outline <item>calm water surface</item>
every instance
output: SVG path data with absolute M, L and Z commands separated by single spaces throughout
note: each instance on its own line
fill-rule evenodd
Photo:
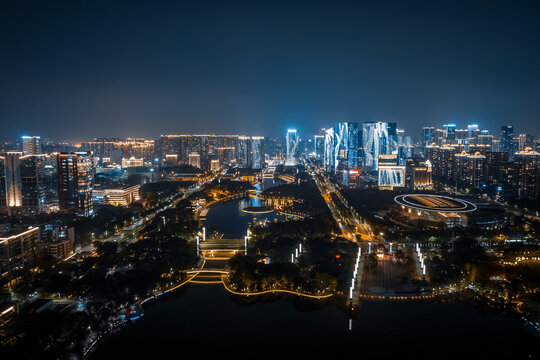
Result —
M 443 352 L 432 358 L 445 358 L 449 356 L 463 358 L 527 358 L 527 350 L 532 351 L 532 344 L 524 339 L 520 333 L 521 321 L 497 314 L 485 313 L 471 305 L 462 303 L 400 302 L 363 302 L 349 330 L 349 314 L 330 302 L 320 308 L 314 301 L 295 298 L 255 302 L 251 304 L 241 304 L 245 299 L 236 299 L 219 285 L 190 285 L 185 290 L 148 306 L 144 316 L 104 341 L 93 355 L 95 359 L 118 354 L 121 358 L 166 357 L 172 349 L 185 356 L 188 349 L 214 355 L 227 351 L 244 351 L 245 356 L 261 351 L 266 354 L 279 355 L 282 351 L 311 354 L 318 352 L 354 350 L 382 356 L 395 355 L 418 358 L 436 351 Z

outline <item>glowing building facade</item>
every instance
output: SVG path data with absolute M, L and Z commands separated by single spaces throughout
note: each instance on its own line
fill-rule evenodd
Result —
M 119 163 L 124 159 L 128 159 L 132 158 L 142 159 L 145 165 L 152 164 L 155 157 L 155 141 L 142 138 L 114 139 L 101 138 L 96 138 L 92 141 L 81 143 L 81 150 L 89 151 L 93 153 L 95 157 L 102 158 L 108 158 L 112 159 L 112 162 Z
M 344 122 L 336 124 L 332 129 L 326 130 L 325 140 L 324 163 L 326 171 L 336 173 L 337 171 L 357 169 L 358 167 L 358 123 L 353 123 Z
M 405 166 L 398 165 L 398 159 L 397 154 L 383 154 L 379 155 L 378 164 L 378 189 L 385 189 L 392 190 L 395 188 L 401 188 L 405 186 Z
M 14 230 L 0 234 L 0 279 L 5 278 L 9 278 L 15 270 L 18 270 L 28 268 L 34 265 L 38 254 L 39 232 L 39 227 L 29 227 L 28 229 Z
M 514 155 L 515 149 L 513 141 L 513 137 L 514 133 L 513 126 L 505 125 L 506 126 L 501 126 L 500 139 L 500 143 L 499 148 L 501 152 L 505 152 L 509 154 L 509 160 L 512 161 L 514 160 Z
M 299 159 L 300 151 L 299 142 L 299 138 L 298 133 L 296 129 L 288 129 L 286 136 L 286 157 L 285 166 L 293 166 L 297 164 Z
M 265 145 L 266 141 L 264 137 L 260 136 L 239 136 L 237 145 L 236 150 L 236 160 L 239 168 L 243 168 L 262 169 L 265 163 Z
M 201 158 L 199 153 L 197 153 L 193 152 L 188 155 L 188 163 L 189 165 L 197 168 L 201 168 Z
M 515 152 L 514 175 L 515 173 L 514 184 L 515 192 L 518 199 L 521 200 L 536 201 L 540 199 L 540 154 L 528 147 L 521 151 Z
M 179 164 L 187 164 L 189 161 L 189 153 L 199 153 L 201 162 L 201 168 L 206 170 L 210 168 L 211 159 L 218 157 L 222 164 L 226 164 L 234 158 L 239 135 L 161 135 L 159 142 L 159 151 L 162 159 L 166 155 L 177 154 Z M 226 153 L 230 158 L 226 159 L 220 157 L 220 149 L 233 149 L 231 153 Z
M 22 136 L 22 151 L 23 155 L 37 155 L 42 153 L 41 146 L 41 140 L 39 136 Z
M 435 137 L 435 128 L 433 127 L 423 127 L 422 136 L 422 149 L 425 154 L 425 147 L 434 143 Z
M 251 141 L 250 137 L 246 136 L 239 136 L 237 145 L 236 149 L 237 153 L 236 159 L 237 161 L 238 167 L 243 168 L 247 168 L 251 167 Z
M 27 215 L 36 215 L 44 210 L 43 162 L 42 156 L 36 155 L 24 155 L 20 152 L 7 152 L 5 156 L 0 158 L 0 198 L 0 206 L 9 213 L 21 213 Z
M 362 147 L 363 165 L 375 171 L 378 170 L 378 163 L 379 155 L 386 155 L 395 153 L 397 150 L 397 143 L 396 124 L 387 122 L 363 122 L 362 141 Z
M 92 154 L 88 152 L 80 152 L 76 153 L 58 153 L 57 158 L 58 186 L 59 209 L 67 211 L 75 211 L 84 216 L 88 216 L 93 213 L 92 198 L 92 193 L 94 181 L 93 160 Z
M 325 136 L 323 135 L 315 135 L 314 138 L 314 150 L 315 158 L 319 160 L 324 158 L 325 140 Z
M 252 136 L 251 139 L 251 165 L 252 169 L 263 169 L 265 162 L 265 138 L 260 136 Z

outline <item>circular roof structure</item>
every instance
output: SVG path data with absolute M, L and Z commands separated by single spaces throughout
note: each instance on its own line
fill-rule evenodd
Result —
M 457 198 L 439 195 L 425 194 L 408 194 L 404 195 L 395 196 L 394 201 L 398 204 L 407 207 L 425 211 L 446 212 L 456 213 L 471 212 L 476 210 L 478 208 L 473 203 Z

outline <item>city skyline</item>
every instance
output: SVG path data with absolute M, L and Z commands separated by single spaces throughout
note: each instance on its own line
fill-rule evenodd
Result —
M 42 133 L 38 134 L 29 131 L 21 132 L 21 135 L 10 136 L 4 135 L 0 142 L 15 144 L 19 142 L 22 147 L 25 138 L 41 137 L 41 141 L 67 141 L 75 144 L 90 141 L 96 139 L 142 139 L 153 140 L 158 139 L 162 136 L 174 135 L 191 136 L 240 136 L 257 137 L 261 136 L 265 138 L 274 139 L 286 138 L 286 133 L 288 129 L 293 129 L 298 131 L 301 140 L 313 140 L 313 137 L 318 135 L 322 129 L 327 130 L 332 127 L 337 123 L 355 123 L 361 126 L 365 123 L 370 123 L 374 121 L 337 121 L 335 122 L 329 122 L 324 126 L 320 128 L 307 131 L 303 128 L 292 126 L 286 127 L 274 135 L 270 136 L 266 134 L 258 133 L 250 136 L 246 133 L 230 131 L 219 132 L 210 130 L 200 132 L 166 131 L 162 132 L 155 136 L 150 136 L 143 134 L 139 134 L 134 136 L 130 136 L 121 133 L 117 135 L 102 132 L 97 136 L 87 136 L 63 137 L 47 136 Z M 513 127 L 515 138 L 522 134 L 540 137 L 540 133 L 532 132 L 525 128 L 517 128 L 511 123 L 497 125 L 491 124 L 491 127 L 484 127 L 478 123 L 472 123 L 448 122 L 440 125 L 429 123 L 417 126 L 414 131 L 401 127 L 399 123 L 396 123 L 396 129 L 405 132 L 406 135 L 412 137 L 415 144 L 421 144 L 423 135 L 423 129 L 427 127 L 432 127 L 436 129 L 441 129 L 447 125 L 453 125 L 457 129 L 467 130 L 467 126 L 475 126 L 479 129 L 486 131 L 496 139 L 500 138 L 501 128 L 508 126 Z M 381 122 L 386 123 L 386 121 L 378 120 L 373 122 Z

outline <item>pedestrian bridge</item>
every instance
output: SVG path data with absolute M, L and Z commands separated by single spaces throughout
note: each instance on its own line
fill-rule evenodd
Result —
M 207 269 L 199 269 L 201 270 L 195 269 L 186 271 L 186 272 L 188 275 L 195 274 L 228 274 L 229 272 L 228 270 L 224 269 L 217 269 L 219 268 L 214 269 L 210 268 L 205 268 Z

